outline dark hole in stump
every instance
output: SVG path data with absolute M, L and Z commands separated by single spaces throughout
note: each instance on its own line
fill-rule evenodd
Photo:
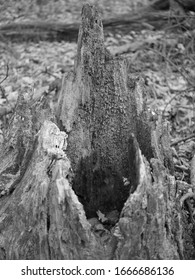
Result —
M 73 183 L 73 188 L 78 197 L 79 201 L 83 204 L 86 215 L 88 219 L 97 216 L 97 212 L 98 210 L 105 214 L 111 211 L 116 210 L 121 211 L 129 195 L 130 185 L 126 186 L 124 184 L 122 176 L 115 171 L 113 167 L 105 168 L 101 166 L 97 168 L 94 168 L 94 155 L 81 160 L 77 169 L 75 177 Z

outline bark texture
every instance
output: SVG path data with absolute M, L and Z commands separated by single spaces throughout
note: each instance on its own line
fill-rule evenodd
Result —
M 179 205 L 175 200 L 176 194 L 176 184 L 173 176 L 166 176 L 167 172 L 161 161 L 158 159 L 152 159 L 150 165 L 142 155 L 135 137 L 131 137 L 129 148 L 132 153 L 132 146 L 135 152 L 135 160 L 136 164 L 134 166 L 137 179 L 137 186 L 136 190 L 127 200 L 122 210 L 118 224 L 120 235 L 116 253 L 116 257 L 120 259 L 183 259 L 183 253 L 182 232 L 181 219 Z M 151 167 L 153 172 L 151 173 Z
M 29 95 L 22 94 L 19 98 L 16 110 L 11 121 L 9 130 L 3 146 L 4 148 L 1 154 L 0 178 L 1 182 L 0 232 L 0 259 L 90 259 L 101 258 L 101 247 L 99 244 L 94 255 L 93 251 L 97 244 L 94 236 L 90 231 L 90 225 L 87 221 L 83 209 L 70 185 L 71 175 L 70 161 L 68 160 L 64 151 L 67 145 L 66 140 L 67 136 L 65 132 L 60 132 L 58 128 L 52 121 L 54 118 L 50 113 L 49 108 L 42 99 L 40 104 L 34 103 Z
M 57 109 L 60 126 L 68 133 L 69 137 L 67 153 L 72 163 L 73 168 L 76 172 L 74 183 L 74 188 L 76 192 L 81 198 L 90 217 L 94 215 L 98 209 L 102 211 L 107 211 L 116 207 L 120 211 L 130 189 L 123 188 L 123 177 L 129 177 L 128 140 L 131 132 L 135 134 L 145 155 L 150 159 L 153 153 L 151 147 L 151 137 L 150 128 L 147 122 L 147 114 L 144 107 L 144 81 L 141 77 L 136 80 L 127 78 L 127 72 L 126 61 L 113 59 L 110 53 L 105 49 L 102 23 L 96 10 L 89 6 L 85 6 L 82 15 L 82 23 L 79 34 L 77 56 L 75 63 L 75 71 L 68 76 L 64 82 L 63 89 L 59 98 L 59 105 Z
M 143 77 L 128 77 L 125 60 L 114 59 L 105 48 L 102 23 L 96 8 L 87 4 L 83 6 L 81 27 L 79 33 L 77 54 L 75 62 L 75 70 L 65 77 L 55 112 L 55 118 L 51 113 L 45 98 L 35 102 L 30 94 L 21 93 L 1 150 L 0 182 L 0 259 L 180 259 L 185 258 L 185 250 L 182 237 L 183 233 L 181 207 L 177 197 L 177 190 L 174 175 L 174 169 L 167 127 L 160 119 L 152 120 L 145 104 L 146 94 Z

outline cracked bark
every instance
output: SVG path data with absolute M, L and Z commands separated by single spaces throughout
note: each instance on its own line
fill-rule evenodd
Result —
M 64 80 L 54 117 L 49 109 L 46 98 L 42 98 L 39 102 L 33 102 L 33 97 L 24 93 L 19 97 L 1 152 L 0 175 L 0 259 L 180 259 L 185 258 L 182 236 L 181 210 L 176 196 L 177 192 L 168 132 L 162 120 L 152 123 L 145 101 L 147 96 L 143 77 L 134 78 L 128 75 L 126 61 L 113 58 L 105 48 L 102 23 L 96 7 L 85 4 L 82 11 L 82 21 L 79 33 L 78 47 L 74 70 Z M 95 230 L 90 222 L 90 218 L 98 220 L 97 211 L 106 215 L 116 210 L 119 214 L 117 221 L 109 226 L 101 222 Z

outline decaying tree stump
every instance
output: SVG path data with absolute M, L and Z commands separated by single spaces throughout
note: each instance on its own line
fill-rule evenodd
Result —
M 143 78 L 128 77 L 126 61 L 113 58 L 105 48 L 102 23 L 96 8 L 87 4 L 83 6 L 81 27 L 79 32 L 78 47 L 74 71 L 65 77 L 54 115 L 50 110 L 45 97 L 36 102 L 30 94 L 21 93 L 1 150 L 0 177 L 0 259 L 180 259 L 185 258 L 182 236 L 183 232 L 180 205 L 177 200 L 176 184 L 167 128 L 162 120 L 152 121 L 145 102 L 146 94 Z

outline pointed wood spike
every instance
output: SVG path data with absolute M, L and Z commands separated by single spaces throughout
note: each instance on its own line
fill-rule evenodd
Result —
M 78 40 L 77 55 L 75 63 L 75 69 L 77 69 L 79 65 L 83 65 L 85 70 L 87 67 L 93 68 L 93 63 L 97 63 L 99 64 L 105 61 L 105 53 L 104 38 L 102 21 L 99 13 L 97 7 L 87 4 L 86 3 L 83 7 L 82 12 L 82 22 L 79 31 Z

